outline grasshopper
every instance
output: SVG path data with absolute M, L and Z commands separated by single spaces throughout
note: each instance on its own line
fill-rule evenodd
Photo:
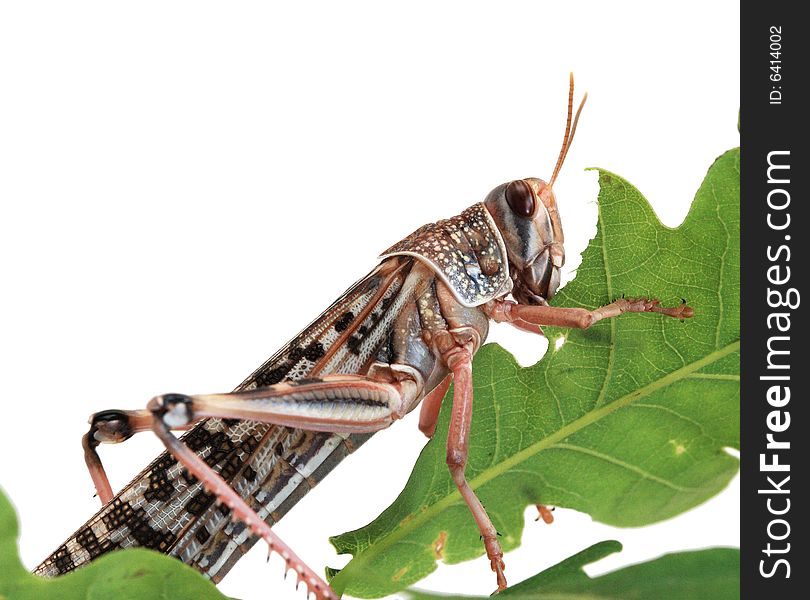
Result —
M 364 441 L 421 405 L 419 429 L 432 437 L 441 404 L 452 379 L 454 386 L 446 459 L 450 474 L 477 525 L 500 592 L 507 587 L 503 555 L 495 528 L 465 476 L 473 401 L 472 358 L 487 336 L 490 321 L 509 323 L 522 330 L 542 334 L 541 325 L 586 328 L 600 320 L 631 312 L 689 318 L 694 312 L 685 302 L 674 308 L 662 307 L 656 299 L 622 298 L 594 310 L 553 307 L 548 304 L 558 288 L 565 257 L 563 232 L 553 186 L 570 148 L 586 95 L 573 115 L 574 80 L 570 76 L 567 121 L 561 151 L 549 181 L 529 177 L 502 184 L 458 216 L 423 226 L 384 252 L 377 267 L 351 287 L 306 328 L 230 393 L 203 395 L 166 394 L 157 396 L 142 410 L 106 410 L 92 415 L 83 443 L 86 462 L 103 507 L 34 571 L 47 577 L 66 573 L 109 551 L 130 546 L 144 546 L 175 556 L 218 583 L 258 539 L 264 540 L 319 600 L 332 600 L 338 596 L 271 528 L 296 502 Z M 168 449 L 114 496 L 97 451 L 100 443 L 117 443 L 151 429 Z M 189 429 L 180 439 L 172 432 Z

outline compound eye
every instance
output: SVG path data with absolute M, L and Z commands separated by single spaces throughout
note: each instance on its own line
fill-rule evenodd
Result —
M 522 180 L 515 180 L 508 184 L 505 191 L 505 197 L 509 206 L 516 215 L 526 218 L 530 217 L 534 214 L 535 204 L 534 197 L 532 191 L 527 183 Z

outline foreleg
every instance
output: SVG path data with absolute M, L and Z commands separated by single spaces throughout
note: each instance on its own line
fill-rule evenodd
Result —
M 484 308 L 486 313 L 495 321 L 519 324 L 524 328 L 533 325 L 538 327 L 542 325 L 586 329 L 601 320 L 618 316 L 625 313 L 657 313 L 680 319 L 691 318 L 695 311 L 684 302 L 675 308 L 662 307 L 657 299 L 637 298 L 621 298 L 609 304 L 594 310 L 575 308 L 554 307 L 546 305 L 529 306 L 509 301 L 500 300 L 489 302 Z

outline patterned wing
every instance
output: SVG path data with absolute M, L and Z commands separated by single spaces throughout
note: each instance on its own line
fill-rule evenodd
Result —
M 228 508 L 215 504 L 215 498 L 168 453 L 161 454 L 35 570 L 38 575 L 53 576 L 66 573 L 113 549 L 137 546 L 151 548 L 180 558 L 218 582 L 256 541 L 243 524 L 230 521 Z M 269 525 L 276 522 L 345 457 L 367 440 L 371 434 L 344 435 L 312 432 L 249 421 L 207 419 L 185 434 L 181 439 L 226 480 Z M 288 380 L 298 380 L 314 373 L 363 373 L 389 339 L 391 324 L 414 293 L 405 282 L 413 261 L 390 258 L 350 288 L 318 318 L 251 375 L 236 390 L 244 390 Z

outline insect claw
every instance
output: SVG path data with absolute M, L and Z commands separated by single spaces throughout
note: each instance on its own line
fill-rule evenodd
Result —
M 547 524 L 553 523 L 554 519 L 552 512 L 556 509 L 553 507 L 550 508 L 544 505 L 538 504 L 537 503 L 536 508 L 538 512 L 538 516 L 536 517 L 535 521 L 543 520 Z

